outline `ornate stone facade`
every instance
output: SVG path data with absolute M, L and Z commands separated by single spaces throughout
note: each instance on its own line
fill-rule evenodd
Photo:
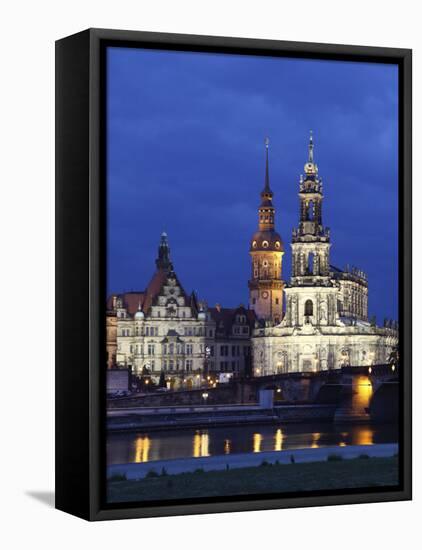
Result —
M 385 363 L 398 342 L 397 325 L 390 323 L 382 328 L 368 322 L 368 286 L 365 274 L 356 268 L 343 271 L 330 265 L 331 238 L 329 229 L 322 225 L 322 205 L 323 201 L 322 182 L 318 174 L 318 168 L 314 161 L 314 146 L 311 134 L 308 160 L 305 165 L 305 178 L 301 177 L 299 191 L 300 208 L 299 225 L 292 233 L 292 277 L 285 289 L 286 311 L 282 322 L 272 327 L 268 321 L 265 327 L 256 328 L 253 339 L 253 361 L 255 374 L 269 374 L 283 372 L 327 370 L 345 365 L 357 366 Z
M 242 307 L 231 309 L 218 307 L 209 309 L 204 302 L 200 303 L 194 293 L 187 295 L 173 268 L 167 236 L 162 234 L 156 262 L 157 269 L 145 291 L 114 295 L 109 298 L 107 310 L 107 339 L 108 367 L 131 367 L 135 376 L 143 376 L 172 388 L 187 388 L 198 387 L 210 381 L 224 381 L 232 375 L 241 375 L 251 364 L 251 350 L 250 337 L 255 321 L 254 313 Z

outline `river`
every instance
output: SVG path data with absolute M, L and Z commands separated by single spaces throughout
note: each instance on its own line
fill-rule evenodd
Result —
M 347 424 L 313 423 L 309 424 L 267 425 L 216 427 L 205 429 L 181 429 L 162 431 L 148 431 L 113 433 L 107 434 L 107 465 L 115 464 L 147 462 L 151 461 L 221 455 L 225 454 L 288 450 L 329 446 L 366 445 L 381 443 L 394 443 L 398 441 L 398 428 L 391 424 L 380 425 L 362 424 L 353 425 Z

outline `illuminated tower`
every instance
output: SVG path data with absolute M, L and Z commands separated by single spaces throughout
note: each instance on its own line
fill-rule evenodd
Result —
M 308 149 L 308 159 L 304 166 L 305 175 L 300 177 L 299 192 L 300 210 L 298 227 L 293 230 L 292 237 L 292 275 L 288 286 L 285 291 L 286 299 L 286 313 L 283 325 L 294 327 L 306 325 L 308 329 L 324 325 L 335 326 L 337 322 L 337 301 L 338 289 L 330 269 L 329 255 L 331 246 L 329 229 L 323 226 L 322 219 L 322 205 L 323 201 L 322 182 L 318 174 L 318 168 L 314 160 L 314 149 L 313 136 L 311 131 Z
M 283 293 L 284 283 L 281 279 L 282 273 L 282 257 L 284 253 L 283 243 L 280 236 L 275 230 L 275 209 L 272 202 L 274 193 L 270 190 L 268 153 L 269 143 L 268 137 L 265 142 L 266 148 L 266 164 L 264 188 L 261 194 L 261 203 L 258 210 L 258 230 L 253 236 L 250 243 L 251 267 L 251 278 L 249 282 L 249 298 L 250 306 L 255 312 L 258 318 L 271 321 L 276 324 L 281 323 L 283 307 Z

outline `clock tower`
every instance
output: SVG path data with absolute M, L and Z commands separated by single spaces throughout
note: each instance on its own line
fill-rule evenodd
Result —
M 251 268 L 251 277 L 249 281 L 249 305 L 259 319 L 270 321 L 275 324 L 279 324 L 282 320 L 283 306 L 283 295 L 284 283 L 281 278 L 282 274 L 282 257 L 284 253 L 284 247 L 281 237 L 275 230 L 275 209 L 272 202 L 273 196 L 269 181 L 269 163 L 268 156 L 269 142 L 268 137 L 265 142 L 266 152 L 266 162 L 264 187 L 261 193 L 261 201 L 258 211 L 258 231 L 254 233 L 250 242 Z

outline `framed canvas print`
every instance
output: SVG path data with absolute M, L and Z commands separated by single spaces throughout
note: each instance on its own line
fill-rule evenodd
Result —
M 400 500 L 411 499 L 411 50 L 91 29 L 56 42 L 57 349 L 56 368 L 56 504 L 59 509 L 92 520 Z

